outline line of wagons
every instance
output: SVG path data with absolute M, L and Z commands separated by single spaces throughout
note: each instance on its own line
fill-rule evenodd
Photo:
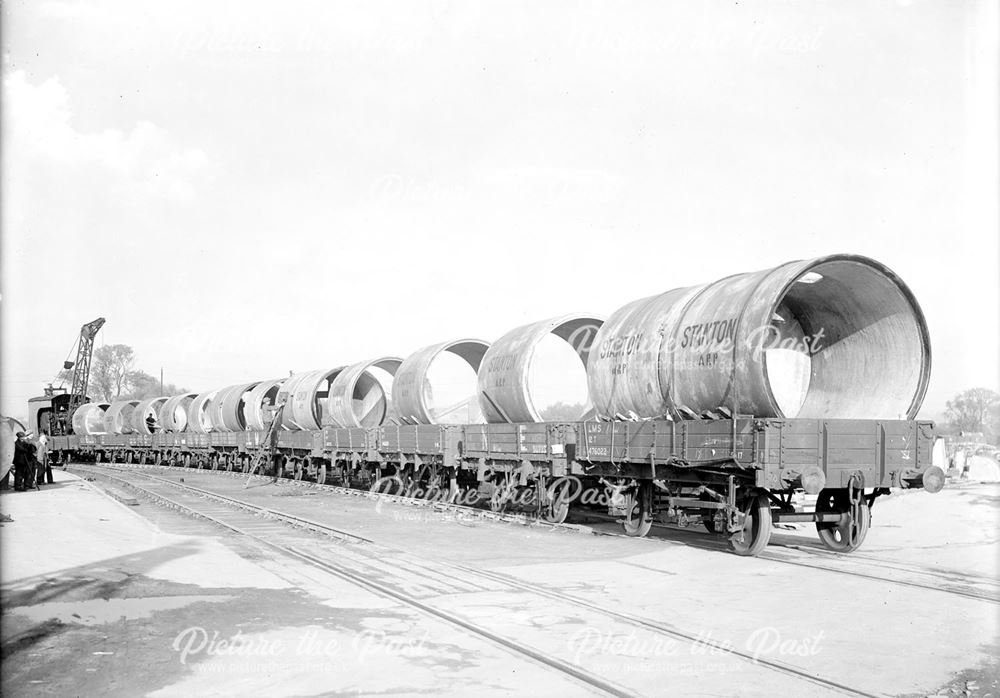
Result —
M 767 545 L 774 522 L 814 522 L 823 545 L 843 553 L 859 548 L 869 528 L 874 499 L 894 488 L 922 487 L 934 493 L 943 487 L 945 473 L 931 463 L 935 437 L 932 423 L 912 420 L 826 420 L 737 417 L 730 419 L 452 425 L 400 425 L 284 431 L 246 430 L 238 432 L 72 435 L 52 438 L 53 455 L 59 460 L 159 464 L 247 472 L 258 453 L 269 453 L 264 473 L 459 503 L 486 503 L 494 510 L 526 510 L 556 524 L 565 520 L 571 506 L 615 516 L 629 535 L 646 536 L 654 523 L 700 526 L 726 539 L 733 552 L 756 556 Z M 815 511 L 803 511 L 792 503 L 794 493 L 817 494 Z
M 246 468 L 273 424 L 277 450 L 270 468 L 278 474 L 457 498 L 470 492 L 498 509 L 518 505 L 554 522 L 564 520 L 571 505 L 606 508 L 633 535 L 646 535 L 654 522 L 702 526 L 726 538 L 735 552 L 751 556 L 766 547 L 774 521 L 813 521 L 824 544 L 837 551 L 854 551 L 866 537 L 873 501 L 892 487 L 942 488 L 944 473 L 932 464 L 933 424 L 915 420 L 928 386 L 931 344 L 922 311 L 904 282 L 880 262 L 856 255 L 828 255 L 670 291 L 626 304 L 605 320 L 595 315 L 565 315 L 515 328 L 491 343 L 468 339 L 427 346 L 406 358 L 388 357 L 208 392 L 105 405 L 86 404 L 70 415 L 74 434 L 53 443 L 74 457 L 163 462 L 227 469 Z M 545 421 L 533 394 L 531 368 L 542 342 L 554 337 L 568 345 L 584 369 L 591 412 L 568 422 Z M 475 388 L 457 410 L 434 405 L 430 367 L 447 354 L 474 373 Z M 29 401 L 30 422 L 40 427 L 55 403 Z M 818 496 L 815 511 L 797 511 L 792 496 L 801 491 Z

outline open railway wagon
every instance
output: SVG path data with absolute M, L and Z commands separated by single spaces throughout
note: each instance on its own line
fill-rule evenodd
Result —
M 654 522 L 701 526 L 728 539 L 735 553 L 754 555 L 767 546 L 773 522 L 815 522 L 821 541 L 834 551 L 849 552 L 858 548 L 867 534 L 874 500 L 892 488 L 921 487 L 935 493 L 944 485 L 944 472 L 931 464 L 934 435 L 932 423 L 909 420 L 834 420 L 737 418 L 716 420 L 553 423 L 446 426 L 390 426 L 366 430 L 329 427 L 313 432 L 281 432 L 270 474 L 333 484 L 363 486 L 382 492 L 458 503 L 488 502 L 491 509 L 532 511 L 549 522 L 563 522 L 571 505 L 605 509 L 622 520 L 626 534 L 646 536 Z M 176 438 L 169 434 L 53 437 L 54 445 L 64 458 L 105 462 L 161 464 L 245 472 L 264 437 L 263 431 L 234 434 L 214 433 L 198 438 Z M 796 511 L 791 498 L 797 490 L 818 496 L 815 512 Z
M 554 523 L 565 520 L 570 507 L 599 508 L 620 519 L 627 534 L 646 536 L 654 522 L 701 526 L 726 539 L 737 554 L 755 555 L 767 545 L 773 522 L 814 522 L 822 542 L 834 551 L 851 552 L 864 542 L 876 498 L 894 488 L 921 487 L 934 493 L 944 485 L 944 472 L 932 465 L 933 423 L 914 420 L 927 387 L 931 349 L 923 314 L 903 282 L 877 261 L 850 255 L 837 255 L 729 277 L 703 286 L 678 289 L 629 303 L 606 320 L 586 315 L 563 316 L 516 328 L 492 343 L 466 339 L 423 348 L 406 359 L 390 357 L 196 394 L 83 406 L 74 417 L 74 435 L 52 439 L 59 457 L 247 471 L 255 455 L 267 448 L 273 474 L 457 502 L 482 501 L 497 510 L 524 509 Z M 583 362 L 592 409 L 578 421 L 546 422 L 534 405 L 529 370 L 537 343 L 551 334 L 565 341 Z M 430 405 L 424 387 L 431 364 L 445 352 L 461 358 L 475 374 L 476 413 L 460 424 L 436 424 L 443 411 Z M 795 508 L 796 492 L 817 495 L 815 509 Z M 373 378 L 376 368 L 392 376 L 389 385 Z M 271 420 L 277 428 L 275 439 L 265 438 Z

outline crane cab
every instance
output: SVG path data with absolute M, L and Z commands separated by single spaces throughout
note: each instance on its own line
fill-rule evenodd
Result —
M 66 435 L 72 432 L 69 416 L 70 396 L 64 388 L 54 388 L 50 386 L 45 389 L 45 394 L 41 396 L 30 398 L 28 402 L 28 429 L 36 434 L 46 432 L 52 435 Z

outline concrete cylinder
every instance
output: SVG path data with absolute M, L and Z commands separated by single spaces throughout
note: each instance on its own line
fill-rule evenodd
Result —
M 213 426 L 213 431 L 221 431 L 228 432 L 243 431 L 246 427 L 245 418 L 243 412 L 246 394 L 256 386 L 258 382 L 253 382 L 230 386 L 220 389 L 208 407 L 209 417 Z
M 339 372 L 331 384 L 327 404 L 327 415 L 332 424 L 341 427 L 370 427 L 382 425 L 390 415 L 392 409 L 390 395 L 382 384 L 370 371 L 377 369 L 381 370 L 393 377 L 404 360 L 397 357 L 383 357 L 378 359 L 360 362 L 345 368 Z
M 853 255 L 837 255 L 793 262 L 763 271 L 731 276 L 703 286 L 677 289 L 633 302 L 614 312 L 599 332 L 588 365 L 589 393 L 599 415 L 608 418 L 627 416 L 684 418 L 725 407 L 730 413 L 770 417 L 882 419 L 914 418 L 922 403 L 930 371 L 930 342 L 924 317 L 910 290 L 893 272 L 875 260 Z
M 159 423 L 164 432 L 181 432 L 185 430 L 187 426 L 187 415 L 191 402 L 197 397 L 197 393 L 187 393 L 170 397 L 163 405 L 160 410 L 159 417 Z
M 86 403 L 78 408 L 74 413 L 72 419 L 72 425 L 73 433 L 79 435 L 101 435 L 106 433 L 105 416 L 106 412 L 110 405 L 109 403 Z
M 477 377 L 479 404 L 488 423 L 519 422 L 535 422 L 543 421 L 533 401 L 529 384 L 529 373 L 533 352 L 542 339 L 551 334 L 567 342 L 576 352 L 585 367 L 591 346 L 603 320 L 592 315 L 568 315 L 523 326 L 510 331 L 492 344 L 484 355 Z
M 213 425 L 208 410 L 218 391 L 209 391 L 197 395 L 189 404 L 187 415 L 187 431 L 195 433 L 210 433 L 213 429 Z
M 282 427 L 292 430 L 311 430 L 320 429 L 324 418 L 324 413 L 332 382 L 345 367 L 317 370 L 291 375 L 284 383 L 278 397 L 279 401 L 286 403 L 282 412 Z
M 139 403 L 132 414 L 132 421 L 133 429 L 136 433 L 143 434 L 152 434 L 156 429 L 163 429 L 159 423 L 159 414 L 162 407 L 170 397 L 162 397 L 150 398 Z M 148 420 L 151 416 L 153 429 L 150 429 L 150 423 Z
M 105 412 L 104 418 L 106 433 L 113 434 L 126 434 L 135 432 L 132 419 L 135 409 L 139 404 L 139 400 L 116 400 L 111 403 Z
M 422 348 L 405 359 L 396 372 L 392 386 L 392 401 L 395 412 L 405 424 L 427 424 L 453 423 L 447 417 L 464 403 L 475 409 L 465 411 L 465 417 L 458 423 L 482 423 L 483 418 L 475 388 L 457 405 L 434 405 L 433 388 L 429 376 L 436 362 L 442 359 L 444 355 L 451 354 L 465 361 L 472 370 L 473 384 L 489 346 L 487 342 L 475 339 L 464 339 L 456 341 L 436 344 Z
M 0 478 L 7 474 L 11 469 L 13 461 L 14 451 L 14 444 L 17 432 L 22 431 L 26 431 L 24 425 L 14 418 L 4 417 L 0 417 Z
M 266 410 L 266 406 L 275 406 L 285 379 L 273 379 L 260 382 L 246 394 L 243 407 L 243 420 L 247 430 L 266 430 L 270 424 L 271 414 Z

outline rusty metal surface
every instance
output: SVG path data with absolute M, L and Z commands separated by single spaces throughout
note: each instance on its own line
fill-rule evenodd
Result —
M 492 344 L 483 358 L 477 378 L 480 406 L 488 423 L 514 422 L 542 422 L 540 415 L 533 402 L 528 383 L 529 370 L 533 352 L 540 341 L 549 334 L 554 334 L 570 344 L 586 367 L 590 349 L 603 320 L 597 316 L 587 315 L 569 315 L 525 325 L 510 331 Z
M 135 400 L 117 400 L 112 402 L 105 412 L 104 416 L 106 433 L 111 434 L 123 434 L 132 433 L 133 429 L 132 422 L 132 415 L 139 401 Z
M 187 424 L 186 431 L 198 434 L 206 434 L 210 432 L 213 426 L 208 413 L 208 409 L 212 401 L 216 395 L 217 391 L 209 391 L 197 395 L 189 404 L 187 416 Z
M 72 426 L 74 434 L 83 435 L 101 435 L 107 433 L 107 429 L 104 418 L 110 403 L 86 403 L 74 412 L 72 419 Z
M 277 404 L 277 398 L 285 379 L 273 379 L 263 381 L 255 385 L 245 396 L 243 408 L 243 420 L 247 430 L 266 430 L 270 422 L 269 416 L 264 409 L 265 404 L 273 406 Z
M 632 302 L 612 314 L 599 333 L 587 367 L 590 396 L 602 417 L 686 417 L 723 407 L 733 413 L 769 417 L 890 419 L 914 418 L 922 402 L 930 372 L 930 342 L 925 320 L 911 292 L 893 272 L 874 260 L 854 255 L 837 255 L 790 263 L 766 270 L 728 277 L 703 286 L 684 288 Z
M 359 362 L 341 370 L 331 384 L 327 404 L 326 416 L 332 424 L 341 427 L 373 427 L 383 425 L 391 412 L 391 400 L 378 380 L 370 373 L 370 369 L 381 369 L 394 376 L 403 361 L 400 357 L 383 357 L 375 360 Z
M 392 403 L 396 414 L 405 421 L 412 424 L 436 424 L 432 406 L 428 404 L 426 387 L 428 379 L 428 373 L 436 359 L 445 353 L 451 353 L 464 360 L 477 375 L 490 343 L 475 339 L 464 339 L 436 344 L 425 347 L 407 357 L 396 372 L 392 387 Z M 469 398 L 476 399 L 474 394 Z
M 332 381 L 345 367 L 341 366 L 333 369 L 323 369 L 291 375 L 283 384 L 278 399 L 286 403 L 282 413 L 282 426 L 287 429 L 294 430 L 320 429 Z
M 191 402 L 197 397 L 197 393 L 186 393 L 170 397 L 163 405 L 160 410 L 159 417 L 159 423 L 162 430 L 168 432 L 181 432 L 187 427 L 187 413 Z
M 162 407 L 170 397 L 163 396 L 145 400 L 138 404 L 132 414 L 132 422 L 133 430 L 136 434 L 143 435 L 148 435 L 153 433 L 146 421 L 147 417 L 152 417 L 154 421 L 154 428 L 160 427 L 159 420 L 159 414 Z

